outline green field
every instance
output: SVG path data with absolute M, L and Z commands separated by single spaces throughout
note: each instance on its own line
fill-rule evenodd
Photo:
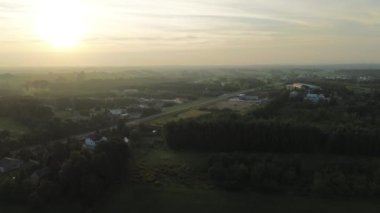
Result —
M 19 134 L 23 133 L 28 132 L 28 128 L 9 118 L 1 117 L 0 118 L 0 130 L 7 130 L 13 132 L 17 134 Z
M 380 202 L 376 200 L 323 199 L 314 197 L 302 197 L 283 194 L 260 194 L 246 191 L 230 192 L 214 188 L 207 180 L 207 169 L 207 160 L 210 154 L 205 153 L 182 151 L 175 151 L 167 148 L 158 142 L 154 142 L 157 138 L 146 139 L 139 141 L 144 144 L 139 147 L 133 147 L 133 162 L 135 166 L 129 174 L 130 179 L 134 179 L 125 184 L 117 186 L 106 195 L 101 200 L 93 212 L 98 213 L 122 213 L 126 212 L 135 213 L 147 213 L 151 212 L 160 213 L 193 213 L 197 212 L 218 213 L 291 213 L 295 212 L 326 213 L 375 213 L 380 212 Z M 83 212 L 78 202 L 47 205 L 44 211 L 38 212 L 57 213 L 65 212 L 78 213 Z M 24 213 L 29 212 L 26 207 L 0 204 L 0 212 L 13 213 Z M 313 160 L 317 160 L 318 156 L 310 156 Z
M 193 109 L 176 115 L 164 116 L 166 117 L 159 118 L 152 121 L 151 120 L 151 124 L 159 126 L 162 126 L 167 123 L 172 121 L 176 121 L 180 119 L 194 118 L 206 114 L 210 113 L 206 111 L 196 110 L 198 109 Z
M 336 213 L 340 212 L 351 213 L 357 212 L 366 213 L 374 213 L 380 211 L 380 204 L 375 202 L 357 201 L 333 200 L 313 199 L 301 197 L 266 195 L 261 195 L 253 193 L 247 193 L 243 192 L 239 193 L 208 190 L 203 190 L 184 188 L 164 188 L 148 186 L 126 186 L 122 188 L 109 199 L 106 205 L 100 208 L 95 212 L 107 212 L 120 213 L 124 212 L 139 213 L 149 212 L 166 213 L 176 212 L 189 213 L 199 212 L 216 213 L 230 213 L 237 212 L 242 213 L 246 212 L 249 213 L 253 212 L 258 213 L 291 213 L 295 212 L 326 213 Z
M 164 112 L 178 111 L 183 109 L 184 110 L 189 109 L 187 108 L 195 107 L 201 104 L 205 103 L 210 100 L 212 100 L 212 98 L 201 98 L 195 101 L 187 102 L 189 103 L 180 104 L 170 107 L 164 108 L 163 111 Z
M 123 213 L 127 212 L 132 213 L 148 213 L 152 212 L 161 213 L 193 213 L 197 212 L 214 213 L 233 213 L 237 212 L 242 213 L 294 213 L 298 212 L 317 213 L 338 213 L 342 212 L 347 213 L 378 213 L 380 210 L 380 203 L 376 201 L 329 200 L 319 199 L 313 199 L 305 197 L 298 197 L 283 195 L 262 195 L 253 193 L 239 192 L 240 193 L 209 190 L 204 190 L 185 188 L 168 188 L 149 186 L 136 185 L 130 186 L 126 185 L 113 192 L 113 195 L 105 198 L 104 202 L 96 208 L 95 213 Z M 48 213 L 53 212 L 58 213 L 65 212 L 78 213 L 83 212 L 77 204 L 66 204 L 48 206 L 45 211 L 38 211 Z M 24 213 L 28 212 L 25 207 L 19 207 L 12 205 L 6 205 L 0 204 L 0 212 L 9 213 Z

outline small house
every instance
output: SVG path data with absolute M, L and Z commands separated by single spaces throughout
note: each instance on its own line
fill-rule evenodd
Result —
M 0 173 L 4 173 L 10 171 L 18 169 L 23 165 L 23 161 L 18 159 L 12 158 L 4 158 L 0 160 Z

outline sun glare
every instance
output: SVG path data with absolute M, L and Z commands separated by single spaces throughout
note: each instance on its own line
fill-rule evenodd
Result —
M 85 11 L 85 7 L 81 4 L 80 0 L 42 0 L 39 4 L 36 12 L 36 16 L 35 27 L 37 32 L 41 37 L 41 38 L 55 47 L 60 48 L 69 48 L 74 46 L 78 44 L 86 30 Z

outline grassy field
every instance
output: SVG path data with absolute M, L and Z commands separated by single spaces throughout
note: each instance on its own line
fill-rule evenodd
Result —
M 0 118 L 0 129 L 3 130 L 7 130 L 13 132 L 17 134 L 19 134 L 23 133 L 28 132 L 28 128 L 9 118 L 1 117 Z
M 212 190 L 204 190 L 185 188 L 160 187 L 141 185 L 125 185 L 114 191 L 112 195 L 107 197 L 93 212 L 98 213 L 123 213 L 127 212 L 132 213 L 148 213 L 152 212 L 159 213 L 196 213 L 233 213 L 237 212 L 242 213 L 293 213 L 297 212 L 318 213 L 378 213 L 380 210 L 380 203 L 376 201 L 331 200 L 317 199 L 313 199 L 305 197 L 298 197 L 283 195 L 265 195 L 253 193 L 243 192 L 238 193 Z M 47 206 L 45 210 L 37 212 L 50 213 L 65 213 L 63 212 L 78 213 L 83 212 L 78 204 L 67 203 L 63 204 Z M 0 204 L 0 212 L 9 213 L 25 213 L 29 212 L 26 207 L 13 205 Z
M 236 212 L 243 213 L 288 213 L 300 212 L 319 213 L 336 213 L 340 212 L 351 213 L 376 213 L 380 211 L 380 206 L 379 202 L 338 200 L 333 200 L 313 199 L 302 197 L 263 195 L 242 192 L 238 193 L 230 192 L 184 188 L 175 188 L 133 185 L 135 186 L 126 186 L 121 189 L 110 197 L 105 205 L 97 209 L 98 213 L 108 212 L 117 213 L 127 212 L 134 213 L 154 212 L 159 213 L 169 213 L 173 212 L 190 213 L 198 212 L 217 213 L 232 213 Z
M 371 89 L 370 88 L 359 85 L 353 84 L 351 84 L 347 86 L 347 89 L 354 91 L 356 93 L 369 93 Z
M 348 213 L 380 213 L 380 202 L 376 200 L 355 200 L 325 199 L 306 197 L 300 197 L 283 194 L 259 194 L 251 192 L 229 192 L 213 188 L 204 176 L 207 160 L 210 154 L 204 153 L 171 150 L 160 144 L 149 144 L 147 139 L 142 141 L 147 143 L 139 148 L 133 148 L 133 163 L 138 171 L 134 171 L 130 174 L 135 180 L 116 187 L 107 195 L 102 200 L 93 212 L 98 213 L 110 212 L 115 213 L 147 213 L 151 212 L 160 213 L 193 213 L 197 212 L 214 213 L 290 213 L 297 212 L 320 213 L 337 213 L 341 212 Z M 49 212 L 59 213 L 63 212 L 78 213 L 83 212 L 77 203 L 61 203 L 47 206 L 45 210 L 40 212 Z M 27 213 L 26 207 L 0 204 L 0 212 L 13 213 Z
M 201 116 L 202 115 L 210 113 L 206 111 L 196 110 L 198 109 L 193 109 L 188 111 L 175 115 L 166 116 L 161 118 L 156 119 L 150 122 L 151 124 L 159 126 L 163 126 L 165 124 L 169 122 L 174 121 L 181 119 L 193 118 Z
M 258 104 L 252 102 L 238 101 L 233 101 L 227 100 L 225 101 L 221 101 L 209 106 L 208 108 L 213 109 L 221 109 L 219 110 L 225 109 L 229 109 L 234 111 L 243 113 L 251 109 L 254 109 L 252 108 Z
M 208 101 L 212 99 L 213 98 L 200 98 L 200 99 L 186 103 L 177 105 L 170 107 L 165 108 L 164 107 L 163 112 L 168 112 L 180 110 L 189 108 L 190 106 L 190 109 L 193 105 L 194 107 L 198 106 L 198 105 Z

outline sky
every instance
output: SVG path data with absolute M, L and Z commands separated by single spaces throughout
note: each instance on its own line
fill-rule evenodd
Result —
M 378 63 L 380 58 L 380 0 L 374 0 L 161 0 L 4 0 L 0 0 L 0 66 L 101 66 L 170 65 L 205 65 L 288 64 Z

